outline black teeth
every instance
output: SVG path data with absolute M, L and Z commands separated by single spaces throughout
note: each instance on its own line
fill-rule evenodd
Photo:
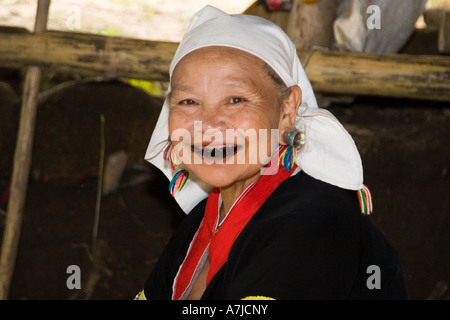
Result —
M 216 157 L 218 158 L 223 157 L 223 149 L 220 149 L 215 148 L 211 149 L 205 149 L 203 152 L 203 156 L 206 157 Z
M 194 145 L 193 150 L 194 152 L 206 158 L 220 158 L 227 157 L 233 154 L 238 150 L 238 146 L 233 146 L 222 148 L 203 149 L 199 147 L 195 146 Z

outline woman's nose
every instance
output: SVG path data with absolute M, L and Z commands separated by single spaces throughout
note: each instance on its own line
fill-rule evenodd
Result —
M 220 107 L 207 107 L 202 110 L 201 120 L 202 122 L 202 130 L 204 131 L 210 129 L 225 129 L 226 124 L 226 120 Z

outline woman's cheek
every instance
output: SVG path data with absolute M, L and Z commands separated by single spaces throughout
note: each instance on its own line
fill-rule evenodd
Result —
M 189 125 L 188 124 L 194 122 L 190 120 L 190 116 L 183 112 L 177 109 L 175 109 L 170 111 L 169 116 L 169 132 L 173 132 L 175 130 L 183 128 L 185 129 L 189 129 Z

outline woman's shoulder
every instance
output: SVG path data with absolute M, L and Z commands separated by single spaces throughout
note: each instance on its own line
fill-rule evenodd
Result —
M 323 252 L 333 250 L 338 247 L 349 247 L 358 246 L 361 234 L 367 226 L 362 220 L 368 218 L 361 215 L 357 202 L 351 198 L 345 190 L 315 179 L 300 171 L 298 174 L 286 180 L 279 186 L 259 209 L 247 225 L 240 236 L 241 241 L 250 247 L 265 249 L 269 244 L 274 247 L 296 249 L 299 243 L 304 249 L 308 247 L 323 246 L 319 249 Z
M 253 274 L 255 278 L 253 285 L 246 284 L 245 290 L 241 292 L 239 283 L 232 289 L 239 291 L 235 296 L 245 296 L 249 288 L 266 296 L 291 299 L 318 298 L 358 298 L 390 297 L 390 291 L 395 292 L 391 295 L 401 298 L 406 297 L 402 273 L 396 252 L 384 236 L 370 222 L 369 217 L 362 215 L 357 200 L 352 198 L 348 191 L 313 178 L 301 172 L 282 183 L 260 208 L 238 238 L 230 254 L 231 267 L 235 274 L 244 273 L 249 280 Z M 379 266 L 382 274 L 382 290 L 375 291 L 367 289 L 366 282 L 368 277 L 367 268 L 374 265 Z
M 287 220 L 293 222 L 303 222 L 307 220 L 319 222 L 323 220 L 332 221 L 339 224 L 359 220 L 361 215 L 356 192 L 343 189 L 332 185 L 314 178 L 302 171 L 286 180 L 278 187 L 260 208 L 261 213 L 258 218 L 262 221 L 277 220 Z

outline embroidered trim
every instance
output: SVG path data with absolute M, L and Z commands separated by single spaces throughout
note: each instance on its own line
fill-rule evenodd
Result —
M 147 300 L 147 299 L 144 293 L 144 290 L 140 291 L 135 297 L 134 300 Z
M 242 299 L 240 300 L 277 300 L 275 299 L 270 297 L 264 296 L 248 296 Z

